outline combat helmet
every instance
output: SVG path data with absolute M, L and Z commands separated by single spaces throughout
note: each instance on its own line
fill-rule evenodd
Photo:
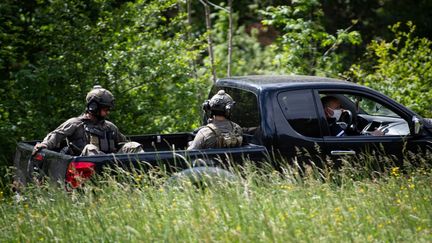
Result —
M 106 89 L 103 88 L 99 85 L 95 85 L 91 91 L 87 93 L 86 99 L 87 107 L 87 111 L 93 114 L 98 114 L 99 110 L 103 107 L 107 107 L 112 108 L 114 107 L 114 101 L 115 99 L 111 92 Z
M 230 117 L 231 113 L 232 110 L 235 104 L 235 102 L 229 94 L 228 94 L 223 90 L 219 90 L 211 99 L 204 102 L 203 105 L 203 109 L 206 113 L 210 113 L 211 117 L 213 115 L 222 115 L 228 118 Z

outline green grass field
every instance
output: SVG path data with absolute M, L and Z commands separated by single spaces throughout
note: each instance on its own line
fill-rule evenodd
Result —
M 144 175 L 124 172 L 119 181 L 109 176 L 104 176 L 98 185 L 88 185 L 82 190 L 69 193 L 57 187 L 47 186 L 28 188 L 23 194 L 27 199 L 18 203 L 1 191 L 0 218 L 1 242 L 24 242 L 47 241 L 76 242 L 88 241 L 125 242 L 169 241 L 240 242 L 258 241 L 297 242 L 432 242 L 432 176 L 431 166 L 409 170 L 405 174 L 395 167 L 374 176 L 353 177 L 353 173 L 343 172 L 333 175 L 332 180 L 318 179 L 313 174 L 297 179 L 292 174 L 252 168 L 243 168 L 241 180 L 233 182 L 222 182 L 201 190 L 186 183 L 182 187 L 166 186 L 166 176 L 155 176 L 156 172 Z

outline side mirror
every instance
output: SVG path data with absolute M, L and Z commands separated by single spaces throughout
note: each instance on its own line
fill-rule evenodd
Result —
M 419 135 L 421 127 L 422 127 L 422 125 L 420 121 L 420 119 L 415 116 L 413 116 L 412 119 L 412 123 L 414 135 Z

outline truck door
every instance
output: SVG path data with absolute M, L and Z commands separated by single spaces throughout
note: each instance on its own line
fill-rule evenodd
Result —
M 339 165 L 342 158 L 352 160 L 348 157 L 367 163 L 371 162 L 370 166 L 381 168 L 384 166 L 401 166 L 403 155 L 403 151 L 407 142 L 410 138 L 409 117 L 391 102 L 377 96 L 363 92 L 347 91 L 322 91 L 316 93 L 323 102 L 319 108 L 325 119 L 323 130 L 326 156 Z M 326 115 L 325 100 L 330 97 L 334 97 L 339 101 L 341 110 L 344 110 L 343 115 L 336 122 L 334 117 L 329 117 L 329 111 Z M 342 135 L 332 132 L 332 126 L 342 126 L 344 131 Z
M 319 118 L 317 104 L 315 100 L 313 90 L 309 89 L 301 89 L 297 90 L 288 90 L 280 92 L 275 96 L 276 98 L 273 102 L 273 112 L 275 127 L 275 140 L 274 145 L 278 152 L 282 154 L 286 158 L 292 161 L 294 159 L 303 163 L 313 163 L 320 166 L 323 160 L 322 151 L 323 140 L 321 126 L 322 121 Z

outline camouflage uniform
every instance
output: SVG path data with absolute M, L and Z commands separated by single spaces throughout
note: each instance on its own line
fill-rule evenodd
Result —
M 242 140 L 242 130 L 240 126 L 232 121 L 228 120 L 218 121 L 216 120 L 211 123 L 201 128 L 196 135 L 194 140 L 188 148 L 188 150 L 195 149 L 215 148 L 230 147 L 236 147 L 241 146 Z
M 81 116 L 69 119 L 45 137 L 42 144 L 46 145 L 48 149 L 60 148 L 60 143 L 66 139 L 69 148 L 72 154 L 90 155 L 116 152 L 123 153 L 130 152 L 130 153 L 143 151 L 141 145 L 135 142 L 127 142 L 126 138 L 113 123 L 105 120 L 97 121 L 93 121 L 85 114 L 81 115 Z M 119 145 L 123 143 L 125 144 L 119 149 Z
M 72 118 L 63 123 L 56 129 L 47 135 L 41 144 L 35 145 L 34 152 L 44 147 L 50 149 L 59 148 L 64 140 L 66 139 L 68 152 L 75 155 L 91 155 L 117 152 L 122 153 L 132 153 L 143 152 L 142 146 L 138 143 L 134 142 L 127 142 L 126 138 L 113 123 L 105 120 L 106 113 L 102 116 L 100 111 L 106 109 L 108 110 L 114 107 L 114 97 L 111 92 L 97 85 L 87 94 L 86 99 L 87 106 L 86 113 L 78 117 Z M 120 147 L 121 143 L 124 146 Z
M 195 149 L 212 148 L 235 147 L 241 146 L 243 140 L 241 127 L 237 124 L 229 120 L 230 115 L 235 103 L 231 96 L 227 94 L 224 90 L 219 90 L 211 99 L 204 102 L 203 105 L 203 109 L 209 117 L 213 117 L 217 116 L 226 118 L 224 119 L 215 119 L 211 122 L 199 130 L 194 139 L 188 148 L 188 150 Z

